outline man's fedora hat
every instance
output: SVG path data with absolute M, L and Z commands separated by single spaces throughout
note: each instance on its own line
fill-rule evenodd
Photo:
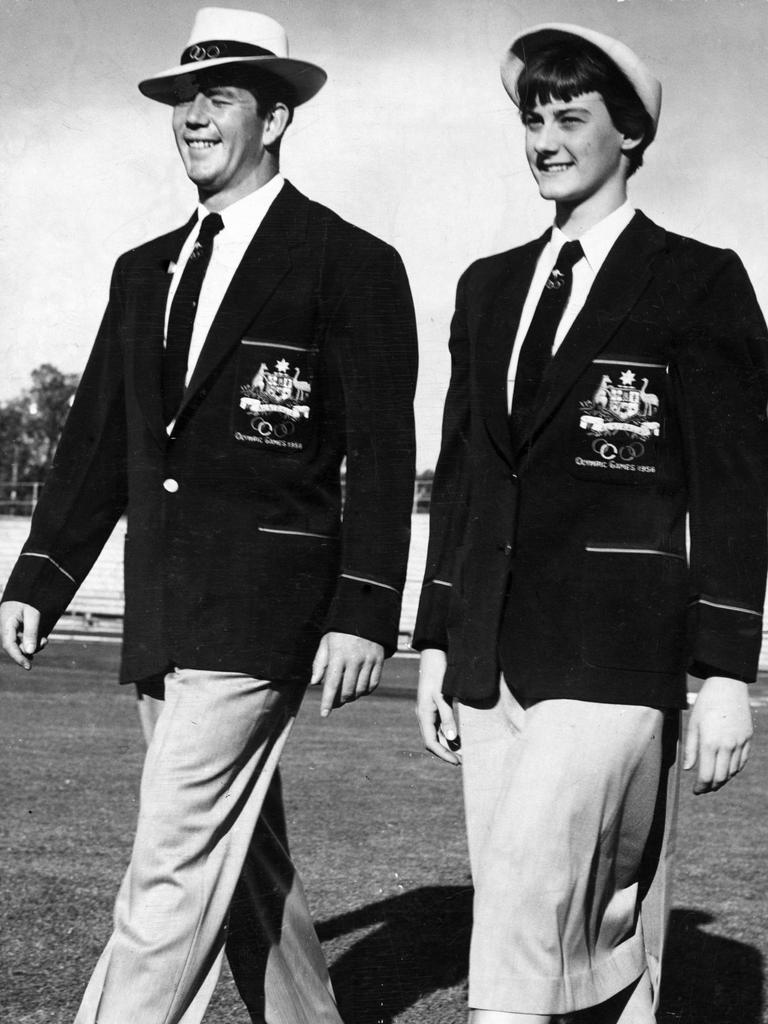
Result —
M 631 84 L 652 122 L 655 134 L 660 114 L 662 86 L 636 54 L 625 44 L 600 32 L 572 24 L 560 23 L 548 23 L 535 26 L 518 35 L 513 41 L 502 59 L 501 76 L 505 89 L 515 104 L 519 107 L 519 96 L 517 90 L 518 79 L 526 63 L 533 55 L 552 44 L 576 37 L 587 41 L 600 50 L 618 67 Z
M 288 57 L 288 42 L 284 28 L 270 17 L 254 12 L 236 9 L 208 7 L 198 10 L 188 43 L 181 57 L 180 64 L 138 83 L 140 91 L 149 98 L 172 105 L 189 94 L 197 76 L 203 71 L 229 66 L 250 68 L 265 73 L 288 84 L 294 105 L 304 103 L 315 95 L 325 83 L 327 75 L 321 68 L 313 64 Z

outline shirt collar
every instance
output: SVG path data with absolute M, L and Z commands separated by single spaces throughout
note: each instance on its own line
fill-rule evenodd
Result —
M 242 237 L 252 237 L 285 182 L 283 175 L 278 173 L 265 184 L 224 209 L 221 213 L 227 242 Z M 201 203 L 198 207 L 198 224 L 210 212 Z
M 584 233 L 579 239 L 586 259 L 593 273 L 597 273 L 622 231 L 628 226 L 636 211 L 628 200 L 623 204 Z M 556 260 L 557 255 L 564 244 L 571 240 L 555 225 L 553 228 L 549 244 Z

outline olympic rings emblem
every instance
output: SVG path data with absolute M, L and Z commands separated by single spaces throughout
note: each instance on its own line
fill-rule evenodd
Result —
M 645 447 L 641 442 L 636 440 L 629 444 L 622 446 L 619 453 L 620 457 L 623 461 L 634 461 L 644 455 Z
M 591 445 L 594 452 L 606 461 L 612 461 L 618 456 L 618 448 L 613 444 L 604 439 L 596 438 Z
M 262 437 L 269 437 L 274 435 L 277 438 L 283 438 L 294 433 L 295 427 L 293 423 L 281 423 L 273 424 L 266 420 L 257 417 L 251 420 L 251 428 L 257 432 Z
M 619 447 L 603 438 L 596 438 L 592 443 L 592 450 L 603 459 L 606 461 L 614 461 L 617 457 L 624 462 L 632 462 L 641 457 L 645 451 L 645 446 L 638 439 L 632 442 Z
M 215 44 L 207 47 L 195 44 L 188 51 L 189 58 L 194 61 L 199 61 L 207 59 L 215 59 L 221 56 L 222 52 L 221 47 Z

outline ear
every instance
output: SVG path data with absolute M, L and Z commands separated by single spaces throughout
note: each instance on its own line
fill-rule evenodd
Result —
M 641 144 L 643 140 L 643 135 L 634 138 L 624 134 L 621 146 L 622 152 L 627 153 Z
M 289 109 L 283 102 L 276 102 L 266 117 L 265 122 L 263 136 L 263 142 L 266 148 L 278 144 L 289 124 L 291 117 Z

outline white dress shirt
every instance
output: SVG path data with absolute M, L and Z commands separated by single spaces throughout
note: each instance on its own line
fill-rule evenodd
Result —
M 188 384 L 215 316 L 247 248 L 270 207 L 282 188 L 285 180 L 282 175 L 277 174 L 266 184 L 221 211 L 223 227 L 214 238 L 211 257 L 202 284 L 192 331 L 185 384 Z M 165 311 L 165 336 L 167 337 L 168 322 L 171 304 L 188 259 L 197 239 L 201 221 L 210 212 L 201 204 L 198 209 L 198 219 L 183 245 L 172 278 Z
M 552 352 L 556 352 L 582 309 L 598 272 L 615 242 L 634 216 L 634 209 L 628 201 L 587 231 L 579 239 L 585 255 L 574 266 L 571 292 L 556 332 Z M 530 326 L 537 304 L 563 245 L 570 240 L 558 227 L 554 226 L 549 240 L 540 254 L 528 293 L 522 311 L 513 347 L 508 371 L 507 386 L 508 409 L 511 409 L 516 373 L 521 347 Z

